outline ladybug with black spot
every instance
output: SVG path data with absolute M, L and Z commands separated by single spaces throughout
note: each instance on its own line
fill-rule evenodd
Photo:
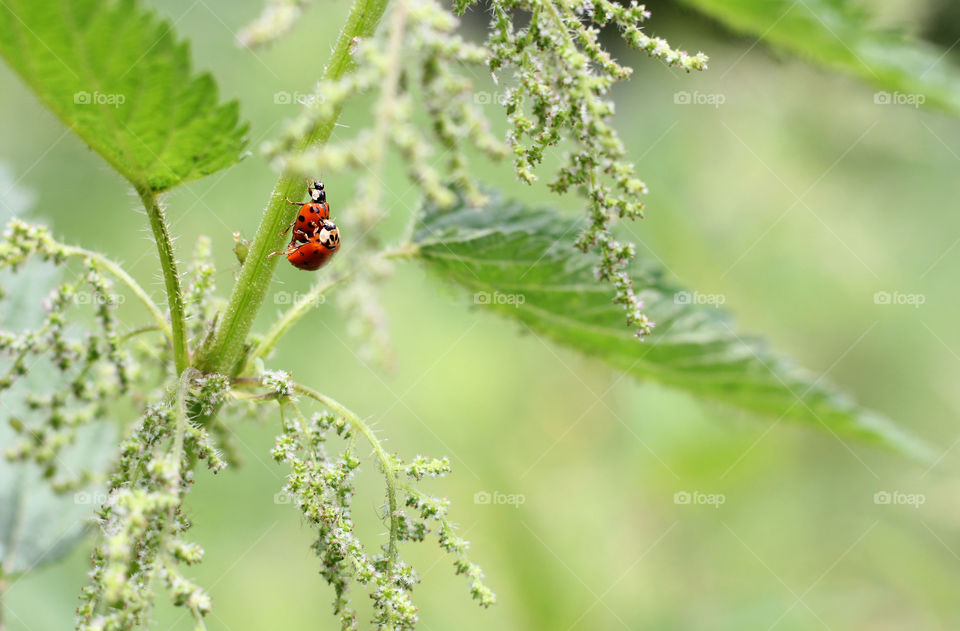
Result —
M 314 179 L 308 186 L 308 190 L 311 200 L 305 203 L 294 202 L 288 198 L 284 198 L 287 203 L 300 206 L 300 210 L 297 217 L 282 234 L 286 234 L 292 227 L 293 230 L 291 244 L 296 242 L 305 243 L 309 241 L 311 236 L 319 229 L 322 220 L 330 219 L 330 207 L 327 201 L 323 182 Z
M 289 247 L 284 253 L 291 264 L 300 269 L 310 271 L 316 270 L 326 264 L 338 250 L 340 246 L 339 232 L 335 224 L 326 220 L 320 231 L 306 243 Z
M 281 235 L 293 228 L 293 234 L 287 250 L 270 253 L 269 257 L 284 253 L 289 262 L 299 269 L 310 271 L 317 270 L 328 262 L 340 247 L 340 238 L 339 231 L 335 223 L 329 219 L 330 212 L 322 182 L 314 180 L 308 188 L 312 201 L 300 204 L 300 213 L 294 222 Z M 287 199 L 289 203 L 296 204 Z

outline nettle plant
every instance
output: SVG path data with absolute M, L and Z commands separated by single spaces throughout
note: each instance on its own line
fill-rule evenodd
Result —
M 95 503 L 96 542 L 77 614 L 77 629 L 128 629 L 148 625 L 156 593 L 162 589 L 202 627 L 212 601 L 188 574 L 204 553 L 189 537 L 188 489 L 207 472 L 218 473 L 233 462 L 228 425 L 271 414 L 279 431 L 271 456 L 290 470 L 284 488 L 317 536 L 313 546 L 344 629 L 368 624 L 350 602 L 351 592 L 366 592 L 374 603 L 371 624 L 380 629 L 412 629 L 418 620 L 411 595 L 418 573 L 402 559 L 402 545 L 435 536 L 481 607 L 496 599 L 451 520 L 448 501 L 420 491 L 419 481 L 449 473 L 448 459 L 391 454 L 361 414 L 272 363 L 275 346 L 325 296 L 335 290 L 363 353 L 382 356 L 388 343 L 384 311 L 374 296 L 397 262 L 419 261 L 441 277 L 485 298 L 480 303 L 534 331 L 643 379 L 652 379 L 744 410 L 806 422 L 902 448 L 911 444 L 878 415 L 862 410 L 821 382 L 735 333 L 723 313 L 671 285 L 656 266 L 635 256 L 633 244 L 617 240 L 615 222 L 640 218 L 645 190 L 612 123 L 612 84 L 630 78 L 631 68 L 606 50 L 599 35 L 604 27 L 631 47 L 683 72 L 706 69 L 706 55 L 688 55 L 643 30 L 650 15 L 642 5 L 598 0 L 493 0 L 482 8 L 460 0 L 451 8 L 430 0 L 356 0 L 303 111 L 263 150 L 280 174 L 251 241 L 236 244 L 242 265 L 226 298 L 217 295 L 211 249 L 233 246 L 232 239 L 198 237 L 188 265 L 179 261 L 161 195 L 185 182 L 228 168 L 242 158 L 247 134 L 235 103 L 219 104 L 214 79 L 192 72 L 187 47 L 176 39 L 169 24 L 131 1 L 74 0 L 63 3 L 7 0 L 0 9 L 0 53 L 39 99 L 130 184 L 143 204 L 155 242 L 167 302 L 158 305 L 136 279 L 106 255 L 66 241 L 47 227 L 12 218 L 0 242 L 0 278 L 6 287 L 0 341 L 6 457 L 1 582 L 10 581 L 43 558 L 42 528 L 24 528 L 57 510 L 57 497 L 105 484 L 107 495 Z M 353 170 L 359 179 L 352 200 L 341 190 L 334 213 L 345 228 L 342 249 L 308 293 L 261 333 L 252 328 L 279 265 L 295 273 L 279 255 L 299 210 L 285 199 L 303 199 L 304 179 L 322 173 L 328 181 Z M 551 192 L 584 209 L 583 217 L 512 202 L 472 177 L 468 156 L 511 159 L 514 176 L 527 184 L 544 177 Z M 389 244 L 374 229 L 383 218 L 383 180 L 389 155 L 400 155 L 424 203 Z M 355 532 L 352 505 L 356 470 L 370 457 L 383 475 L 385 541 L 361 542 Z M 293 28 L 301 10 L 300 2 L 275 2 L 240 37 L 246 46 L 265 45 Z M 329 142 L 342 109 L 360 98 L 373 99 L 371 123 Z M 473 76 L 491 73 L 504 91 L 500 109 L 478 107 Z M 477 44 L 461 35 L 458 15 L 472 9 L 490 15 L 486 41 Z M 91 443 L 112 449 L 107 457 L 83 458 Z M 146 322 L 130 316 L 127 298 L 145 307 Z M 563 158 L 551 174 L 541 164 L 550 151 Z M 42 302 L 29 300 L 46 281 L 51 288 Z M 117 437 L 113 419 L 129 417 Z

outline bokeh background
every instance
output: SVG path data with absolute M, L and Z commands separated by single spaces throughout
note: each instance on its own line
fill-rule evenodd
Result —
M 722 297 L 744 331 L 753 333 L 932 443 L 942 458 L 930 468 L 809 428 L 746 416 L 651 384 L 639 383 L 474 308 L 471 297 L 404 263 L 382 290 L 396 354 L 391 371 L 361 361 L 336 307 L 325 303 L 300 323 L 271 361 L 368 416 L 397 453 L 450 456 L 455 475 L 427 485 L 446 497 L 500 601 L 492 610 L 477 611 L 449 559 L 432 543 L 404 548 L 423 578 L 414 593 L 424 629 L 778 629 L 954 629 L 960 626 L 960 486 L 956 476 L 960 437 L 959 214 L 960 121 L 925 109 L 874 103 L 875 88 L 776 54 L 670 2 L 654 2 L 649 29 L 681 47 L 711 55 L 710 71 L 686 76 L 618 47 L 638 72 L 615 92 L 620 131 L 650 189 L 648 219 L 628 227 L 641 256 L 655 257 L 686 287 Z M 240 99 L 254 154 L 232 169 L 178 189 L 166 199 L 181 258 L 201 233 L 213 237 L 222 294 L 233 284 L 232 231 L 252 234 L 276 175 L 256 150 L 296 112 L 296 104 L 275 103 L 277 93 L 309 93 L 349 6 L 346 0 L 316 3 L 288 39 L 256 55 L 236 47 L 233 35 L 261 9 L 253 0 L 148 1 L 191 41 L 195 65 L 214 74 L 225 97 Z M 278 426 L 276 420 L 234 426 L 245 463 L 215 478 L 202 473 L 187 506 L 208 556 L 192 573 L 214 598 L 207 629 L 335 629 L 330 595 L 309 547 L 313 535 L 292 506 L 274 502 L 285 471 L 268 457 Z M 36 198 L 34 217 L 48 221 L 62 238 L 107 253 L 160 295 L 162 288 L 145 218 L 122 180 L 43 108 L 6 67 L 0 67 L 0 159 Z M 14 630 L 70 629 L 78 590 L 85 579 L 89 539 L 64 562 L 35 571 L 13 585 L 5 597 L 7 628 Z M 960 63 L 960 27 L 949 1 L 873 2 L 883 25 L 907 29 L 951 50 L 940 63 Z M 382 535 L 380 475 L 367 457 L 355 517 L 367 542 Z M 418 200 L 396 162 L 387 177 L 385 237 L 396 236 Z M 508 165 L 478 164 L 478 175 L 524 200 L 551 202 L 548 192 L 515 184 Z M 355 174 L 325 177 L 335 216 L 351 195 Z M 305 291 L 315 277 L 282 265 L 275 280 L 275 291 Z M 161 599 L 152 629 L 186 629 L 191 622 Z M 924 297 L 920 306 L 875 304 L 878 290 Z M 676 504 L 676 493 L 723 494 L 720 506 Z M 348 111 L 339 135 L 370 120 L 368 103 Z M 722 98 L 722 105 L 675 103 L 679 91 Z M 877 504 L 875 493 L 915 494 L 914 504 Z M 518 496 L 514 504 L 477 503 L 478 492 Z M 482 11 L 466 22 L 480 33 Z M 262 321 L 282 308 L 267 302 Z M 479 89 L 497 92 L 479 72 Z M 579 202 L 566 199 L 561 205 L 580 213 Z M 327 361 L 317 372 L 318 349 Z

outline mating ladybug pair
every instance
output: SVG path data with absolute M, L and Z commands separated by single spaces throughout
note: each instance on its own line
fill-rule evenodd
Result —
M 274 252 L 267 256 L 284 254 L 289 262 L 297 268 L 310 271 L 318 269 L 328 262 L 340 247 L 340 238 L 337 226 L 330 219 L 330 208 L 327 202 L 323 183 L 315 180 L 307 187 L 311 200 L 305 203 L 292 202 L 288 197 L 285 202 L 300 206 L 300 210 L 296 219 L 281 235 L 292 229 L 292 238 L 286 250 Z

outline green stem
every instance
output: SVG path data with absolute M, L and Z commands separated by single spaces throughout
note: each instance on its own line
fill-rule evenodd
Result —
M 241 370 L 245 342 L 256 316 L 262 305 L 279 257 L 267 258 L 271 252 L 281 249 L 283 241 L 280 233 L 296 214 L 296 208 L 285 203 L 285 196 L 301 197 L 303 182 L 297 177 L 283 174 L 277 182 L 239 275 L 228 304 L 210 345 L 195 364 L 204 372 L 216 372 L 236 374 Z M 351 70 L 354 64 L 351 54 L 354 39 L 372 36 L 388 4 L 388 0 L 356 0 L 339 37 L 323 77 L 327 80 L 336 80 Z M 342 108 L 338 106 L 331 117 L 320 122 L 297 146 L 299 150 L 327 142 Z
M 119 338 L 118 342 L 122 344 L 137 336 L 154 331 L 162 331 L 162 327 L 155 325 L 144 325 L 130 331 Z
M 181 468 L 181 464 L 183 457 L 184 441 L 188 414 L 187 407 L 187 394 L 189 390 L 191 380 L 196 373 L 195 369 L 187 367 L 181 374 L 175 395 L 176 423 L 173 447 L 173 454 L 176 459 L 176 463 L 178 486 L 182 483 Z M 171 506 L 171 511 L 175 508 Z
M 325 282 L 315 284 L 310 291 L 286 311 L 272 326 L 258 346 L 249 354 L 243 368 L 237 374 L 238 376 L 247 375 L 253 370 L 253 361 L 258 358 L 265 358 L 276 346 L 285 334 L 301 319 L 309 312 L 311 306 L 318 300 L 347 280 L 352 275 L 352 271 L 345 271 Z M 415 257 L 418 250 L 416 246 L 409 244 L 401 247 L 382 251 L 376 256 L 380 259 L 403 259 Z
M 173 352 L 177 374 L 182 374 L 190 364 L 189 352 L 187 346 L 184 303 L 170 234 L 155 192 L 145 189 L 137 189 L 148 215 L 155 240 L 165 283 L 170 316 Z
M 144 305 L 157 323 L 159 328 L 172 343 L 173 337 L 171 327 L 166 317 L 157 305 L 140 285 L 125 271 L 118 264 L 98 253 L 78 247 L 64 244 L 57 244 L 63 253 L 69 256 L 91 260 L 126 285 L 131 291 Z
M 190 609 L 196 623 L 196 629 L 199 631 L 206 631 L 206 627 L 203 618 L 203 614 L 193 605 Z
M 399 486 L 396 476 L 396 470 L 393 458 L 387 453 L 368 425 L 353 412 L 335 400 L 306 386 L 294 384 L 294 390 L 319 402 L 326 407 L 347 420 L 355 430 L 364 436 L 371 446 L 378 460 L 386 480 L 390 525 L 388 552 L 388 561 L 391 570 L 398 555 L 399 523 L 397 515 L 398 505 L 397 493 Z
M 188 367 L 180 374 L 173 397 L 174 409 L 176 415 L 172 448 L 175 465 L 176 491 L 178 502 L 170 506 L 167 512 L 167 521 L 161 533 L 163 540 L 161 553 L 173 558 L 168 549 L 169 542 L 175 535 L 174 522 L 178 506 L 182 506 L 184 490 L 182 464 L 184 452 L 184 441 L 188 419 L 187 398 L 191 381 L 198 373 L 192 367 Z M 149 576 L 149 585 L 146 593 L 153 594 L 153 588 L 157 575 L 157 571 L 152 571 Z M 149 618 L 154 602 L 151 598 L 146 611 L 146 618 Z M 131 486 L 135 489 L 140 471 L 138 467 L 136 475 Z M 102 598 L 97 603 L 98 611 L 104 603 Z M 168 563 L 161 558 L 161 563 Z
M 295 302 L 271 327 L 257 347 L 248 356 L 244 367 L 238 374 L 243 375 L 252 371 L 254 359 L 267 357 L 279 341 L 297 321 L 301 319 L 320 298 L 325 296 L 329 290 L 334 288 L 348 278 L 348 274 L 343 273 L 325 282 L 315 284 L 309 292 Z

